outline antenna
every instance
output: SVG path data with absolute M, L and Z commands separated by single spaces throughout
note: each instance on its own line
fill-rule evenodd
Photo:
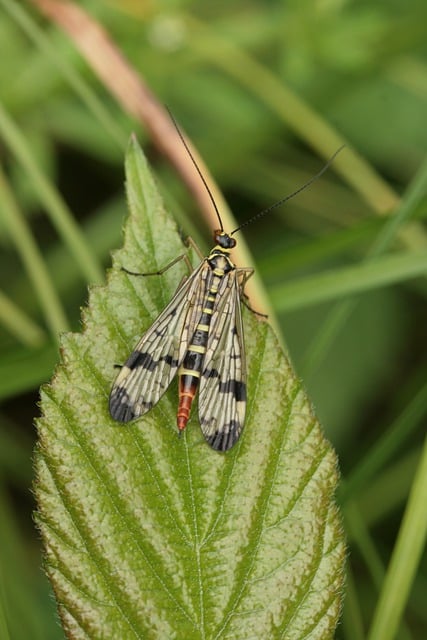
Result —
M 300 187 L 292 193 L 288 195 L 271 205 L 243 223 L 228 235 L 232 235 L 257 219 L 265 215 L 294 197 L 307 188 L 321 177 L 330 166 L 336 157 L 346 145 L 344 144 L 333 154 L 319 172 L 316 174 Z
M 215 211 L 217 215 L 220 226 L 220 230 L 223 231 L 223 226 L 219 211 L 215 201 L 212 193 L 208 185 L 206 180 L 203 175 L 196 162 L 183 135 L 180 130 L 176 121 L 170 109 L 166 106 L 168 112 L 172 122 L 187 152 L 207 192 Z
M 336 157 L 343 149 L 347 145 L 343 144 L 329 159 L 317 174 L 316 174 L 300 187 L 290 194 L 281 199 L 255 215 L 243 223 L 229 234 L 230 236 L 283 204 L 303 191 L 320 178 L 330 166 Z M 169 107 L 164 105 L 176 130 L 206 190 L 217 215 L 221 231 L 223 231 L 223 226 L 219 211 L 211 191 L 199 167 L 196 162 L 194 157 Z

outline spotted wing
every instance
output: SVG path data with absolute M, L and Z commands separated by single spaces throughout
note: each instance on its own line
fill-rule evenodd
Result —
M 121 369 L 112 387 L 109 402 L 110 414 L 115 420 L 126 422 L 143 415 L 155 405 L 168 387 L 186 353 L 195 325 L 200 317 L 211 270 L 204 260 L 181 286 L 171 301 L 143 336 Z
M 217 296 L 217 303 L 214 308 L 205 358 L 200 382 L 199 399 L 199 418 L 202 431 L 206 440 L 214 450 L 226 451 L 236 443 L 241 433 L 244 423 L 246 407 L 246 370 L 240 300 L 239 270 L 236 269 L 223 278 Z

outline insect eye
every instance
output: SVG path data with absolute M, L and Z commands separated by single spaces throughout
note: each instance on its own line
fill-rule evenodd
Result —
M 214 240 L 216 244 L 225 249 L 230 249 L 236 246 L 236 240 L 223 231 L 215 231 L 214 236 Z
M 220 246 L 226 249 L 230 249 L 236 246 L 236 240 L 227 234 L 223 234 L 221 237 L 220 242 L 219 241 Z

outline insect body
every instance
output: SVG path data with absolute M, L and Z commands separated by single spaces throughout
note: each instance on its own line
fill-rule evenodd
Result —
M 154 406 L 166 390 L 174 376 L 178 374 L 179 398 L 176 424 L 181 433 L 188 423 L 192 402 L 199 388 L 199 421 L 206 440 L 214 450 L 225 451 L 231 448 L 239 438 L 244 424 L 246 405 L 246 373 L 240 301 L 245 283 L 254 270 L 247 268 L 236 268 L 229 255 L 237 241 L 221 229 L 214 232 L 215 246 L 210 253 L 183 283 L 169 304 L 138 343 L 114 383 L 110 396 L 110 413 L 115 420 L 126 422 L 143 415 Z
M 176 126 L 179 135 L 208 193 L 219 220 L 220 228 L 214 232 L 215 245 L 210 253 L 182 284 L 169 304 L 141 339 L 122 368 L 113 385 L 109 402 L 111 417 L 123 423 L 143 415 L 153 407 L 165 392 L 174 376 L 178 375 L 179 396 L 177 416 L 177 425 L 180 433 L 186 428 L 193 400 L 199 388 L 198 412 L 201 428 L 205 438 L 212 448 L 219 451 L 227 451 L 237 442 L 244 425 L 246 406 L 246 368 L 240 303 L 246 281 L 254 273 L 252 268 L 236 268 L 230 257 L 230 251 L 237 244 L 232 235 L 250 222 L 264 215 L 296 195 L 321 176 L 341 149 L 336 152 L 319 173 L 294 192 L 262 211 L 229 234 L 224 232 L 220 215 L 211 192 L 193 157 L 184 138 Z M 157 274 L 159 275 L 177 262 L 178 258 Z M 127 271 L 134 275 L 155 275 L 151 274 L 137 274 Z

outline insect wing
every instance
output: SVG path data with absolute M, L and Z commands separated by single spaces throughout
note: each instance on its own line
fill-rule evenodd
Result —
M 121 369 L 112 387 L 109 404 L 111 416 L 117 421 L 126 422 L 143 415 L 155 405 L 168 387 L 184 357 L 195 326 L 202 312 L 203 302 L 209 268 L 204 260 L 181 286 L 171 301 L 143 336 Z
M 226 451 L 236 443 L 241 433 L 244 423 L 246 407 L 246 369 L 240 299 L 239 270 L 235 269 L 224 278 L 217 296 L 218 303 L 214 309 L 203 369 L 200 382 L 199 399 L 199 417 L 201 428 L 206 440 L 215 450 Z

